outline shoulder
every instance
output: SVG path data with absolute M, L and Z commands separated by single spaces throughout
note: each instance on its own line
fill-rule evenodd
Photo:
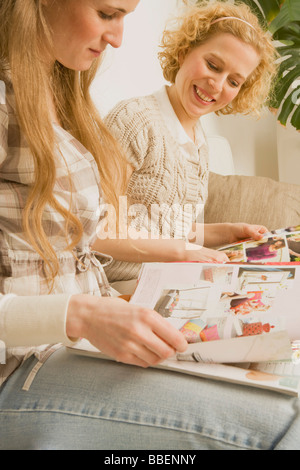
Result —
M 137 169 L 141 167 L 146 158 L 149 153 L 149 149 L 160 147 L 160 142 L 164 135 L 163 129 L 164 123 L 159 108 L 158 103 L 154 95 L 149 95 L 143 97 L 133 98 L 119 103 L 109 112 L 105 119 L 105 123 L 111 133 L 121 144 L 127 155 L 128 161 Z
M 152 128 L 161 119 L 157 101 L 154 95 L 144 96 L 122 101 L 115 106 L 108 114 L 105 119 L 105 123 L 112 133 L 118 137 L 122 137 L 122 139 L 131 137 Z

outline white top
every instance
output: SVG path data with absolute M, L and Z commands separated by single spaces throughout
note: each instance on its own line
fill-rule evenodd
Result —
M 199 153 L 202 146 L 207 144 L 206 140 L 200 120 L 197 123 L 195 129 L 195 142 L 189 137 L 178 118 L 171 104 L 167 91 L 168 86 L 163 86 L 161 89 L 154 93 L 154 95 L 157 100 L 162 116 L 169 131 L 173 136 L 181 147 L 182 151 L 186 158 L 194 157 L 195 161 L 199 160 Z
M 155 98 L 156 98 L 163 118 L 170 133 L 178 143 L 183 157 L 186 161 L 191 160 L 198 163 L 200 162 L 200 153 L 203 146 L 203 152 L 207 151 L 208 143 L 202 127 L 200 119 L 198 121 L 195 127 L 195 143 L 186 132 L 178 118 L 171 104 L 167 91 L 168 86 L 163 86 L 161 89 L 154 93 Z M 199 204 L 196 209 L 196 217 L 198 217 L 201 208 Z
M 115 137 L 119 140 L 126 153 L 129 162 L 134 170 L 129 181 L 128 190 L 128 195 L 132 203 L 140 206 L 133 223 L 134 227 L 138 230 L 144 230 L 161 235 L 165 238 L 174 238 L 187 240 L 192 224 L 196 219 L 199 212 L 203 207 L 207 197 L 208 179 L 208 146 L 199 120 L 195 129 L 195 144 L 186 133 L 175 113 L 169 99 L 165 86 L 160 91 L 148 96 L 129 99 L 118 104 L 108 115 L 106 119 L 106 124 Z M 109 281 L 129 280 L 137 277 L 141 264 L 114 261 L 106 270 Z

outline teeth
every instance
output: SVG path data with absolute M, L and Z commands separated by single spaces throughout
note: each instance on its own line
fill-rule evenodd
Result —
M 195 90 L 197 94 L 202 100 L 206 102 L 210 102 L 214 101 L 213 99 L 209 99 L 207 96 L 200 92 L 196 86 L 195 85 Z

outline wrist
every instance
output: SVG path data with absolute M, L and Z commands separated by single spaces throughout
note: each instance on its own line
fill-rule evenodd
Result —
M 91 300 L 93 300 L 92 296 L 81 294 L 77 294 L 70 297 L 67 313 L 66 324 L 66 333 L 69 338 L 77 338 L 86 337 L 87 326 Z
M 225 243 L 229 243 L 227 244 L 233 243 L 238 240 L 238 237 L 236 236 L 235 229 L 235 224 L 233 223 L 225 223 L 224 225 L 225 227 L 226 239 Z
M 172 239 L 170 240 L 162 240 L 163 244 L 161 246 L 158 262 L 179 262 L 186 261 L 186 242 L 181 239 Z
M 185 245 L 184 257 L 183 261 L 189 262 L 191 261 L 195 261 L 195 251 L 198 252 L 203 248 L 203 246 L 192 243 L 188 243 L 188 241 Z

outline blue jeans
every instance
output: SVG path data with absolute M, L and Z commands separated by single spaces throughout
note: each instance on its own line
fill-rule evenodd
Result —
M 300 419 L 298 399 L 267 391 L 188 376 L 171 372 L 127 366 L 119 363 L 72 355 L 63 348 L 53 354 L 39 371 L 28 392 L 22 391 L 23 383 L 37 360 L 33 357 L 27 360 L 0 389 L 0 449 L 61 449 L 150 450 L 263 449 L 300 449 Z

